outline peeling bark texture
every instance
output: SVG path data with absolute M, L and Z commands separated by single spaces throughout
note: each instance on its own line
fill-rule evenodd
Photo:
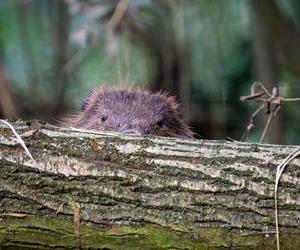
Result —
M 218 249 L 222 248 L 235 249 L 275 249 L 274 187 L 276 167 L 295 147 L 291 146 L 243 143 L 237 142 L 193 140 L 107 133 L 82 132 L 57 127 L 37 121 L 15 121 L 11 123 L 21 136 L 38 165 L 31 161 L 9 128 L 0 123 L 0 249 L 71 249 L 80 243 L 82 249 Z M 300 249 L 300 159 L 294 159 L 286 168 L 280 180 L 278 195 L 279 220 L 281 249 Z M 80 220 L 80 235 L 75 233 L 73 221 L 75 208 L 79 208 Z

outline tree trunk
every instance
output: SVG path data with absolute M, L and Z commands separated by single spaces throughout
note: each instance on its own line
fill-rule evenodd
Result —
M 294 150 L 292 146 L 253 144 L 234 142 L 194 140 L 186 140 L 173 138 L 151 137 L 106 133 L 82 132 L 61 128 L 35 121 L 31 122 L 14 121 L 13 125 L 21 136 L 37 163 L 31 161 L 9 128 L 0 123 L 0 246 L 7 249 L 27 249 L 72 248 L 80 243 L 82 249 L 215 249 L 223 248 L 236 249 L 275 249 L 274 188 L 276 167 L 286 156 Z M 300 162 L 297 158 L 287 166 L 281 178 L 278 193 L 278 200 L 281 249 L 300 249 Z M 79 219 L 78 211 L 80 215 L 80 228 L 75 221 Z
M 300 41 L 300 34 L 298 30 L 295 26 L 291 19 L 282 12 L 279 7 L 278 1 L 272 0 L 265 1 L 257 0 L 251 0 L 251 4 L 256 10 L 260 12 L 262 18 L 267 26 L 267 30 L 274 44 L 276 44 L 280 50 L 283 54 L 284 59 L 292 73 L 300 79 L 300 65 L 299 61 L 300 51 L 299 45 Z
M 252 36 L 253 44 L 253 51 L 255 74 L 255 78 L 253 82 L 263 82 L 264 86 L 271 92 L 274 87 L 278 87 L 278 70 L 275 53 L 276 49 L 275 48 L 274 43 L 268 32 L 268 28 L 266 24 L 264 19 L 263 14 L 257 5 L 252 3 L 251 7 L 251 12 L 252 28 L 253 32 Z M 264 141 L 277 144 L 282 143 L 283 139 L 282 132 L 282 122 L 279 115 L 273 117 L 271 125 L 269 128 Z M 267 115 L 263 116 L 258 116 L 258 120 L 260 129 L 262 132 L 267 122 Z
M 4 47 L 2 46 L 3 42 L 0 37 L 0 116 L 7 117 L 16 116 L 19 112 L 19 108 L 17 102 L 18 98 L 14 96 L 13 92 L 11 88 L 10 83 L 5 70 L 4 65 L 4 58 L 2 48 Z

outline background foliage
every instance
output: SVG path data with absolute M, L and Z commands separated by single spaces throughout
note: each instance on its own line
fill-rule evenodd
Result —
M 234 0 L 162 0 L 134 0 L 129 1 L 99 0 L 0 0 L 0 116 L 4 117 L 17 116 L 25 119 L 37 118 L 55 122 L 68 113 L 77 111 L 83 98 L 91 88 L 100 84 L 105 85 L 129 84 L 156 91 L 162 89 L 178 96 L 184 107 L 184 114 L 199 137 L 213 139 L 240 139 L 251 115 L 259 105 L 240 101 L 240 96 L 249 94 L 251 84 L 256 81 L 265 82 L 268 89 L 278 85 L 280 95 L 287 97 L 299 97 L 300 59 L 300 2 L 296 0 L 271 0 L 267 1 L 253 0 L 238 1 Z M 300 120 L 299 102 L 290 102 L 283 105 L 278 118 L 273 120 L 267 134 L 266 142 L 291 144 L 299 142 Z M 249 141 L 257 141 L 266 120 L 266 114 L 262 113 L 256 120 L 256 126 L 250 135 Z

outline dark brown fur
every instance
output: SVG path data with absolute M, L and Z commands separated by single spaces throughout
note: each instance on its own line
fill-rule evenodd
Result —
M 147 91 L 133 90 L 127 88 L 119 89 L 108 88 L 102 87 L 98 87 L 89 94 L 82 104 L 80 113 L 70 118 L 65 119 L 64 125 L 79 128 L 103 131 L 112 131 L 137 134 L 150 134 L 159 136 L 172 137 L 192 138 L 193 134 L 183 120 L 179 110 L 179 106 L 173 97 L 161 93 L 153 94 Z

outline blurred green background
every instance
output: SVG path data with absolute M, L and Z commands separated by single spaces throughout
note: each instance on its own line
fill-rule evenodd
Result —
M 0 0 L 0 117 L 5 118 L 14 116 L 26 119 L 36 118 L 55 123 L 67 114 L 78 111 L 82 100 L 89 90 L 98 85 L 132 85 L 154 91 L 163 90 L 177 96 L 183 105 L 184 115 L 199 138 L 240 140 L 252 114 L 262 104 L 251 101 L 241 102 L 240 96 L 249 95 L 252 83 L 258 81 L 264 82 L 270 93 L 275 86 L 279 88 L 279 95 L 283 97 L 300 97 L 300 0 L 292 0 L 128 0 Z M 271 143 L 298 144 L 300 136 L 300 113 L 299 102 L 284 102 L 278 115 L 272 120 L 264 141 Z M 250 133 L 248 141 L 259 141 L 268 116 L 264 109 L 254 122 L 255 127 Z

